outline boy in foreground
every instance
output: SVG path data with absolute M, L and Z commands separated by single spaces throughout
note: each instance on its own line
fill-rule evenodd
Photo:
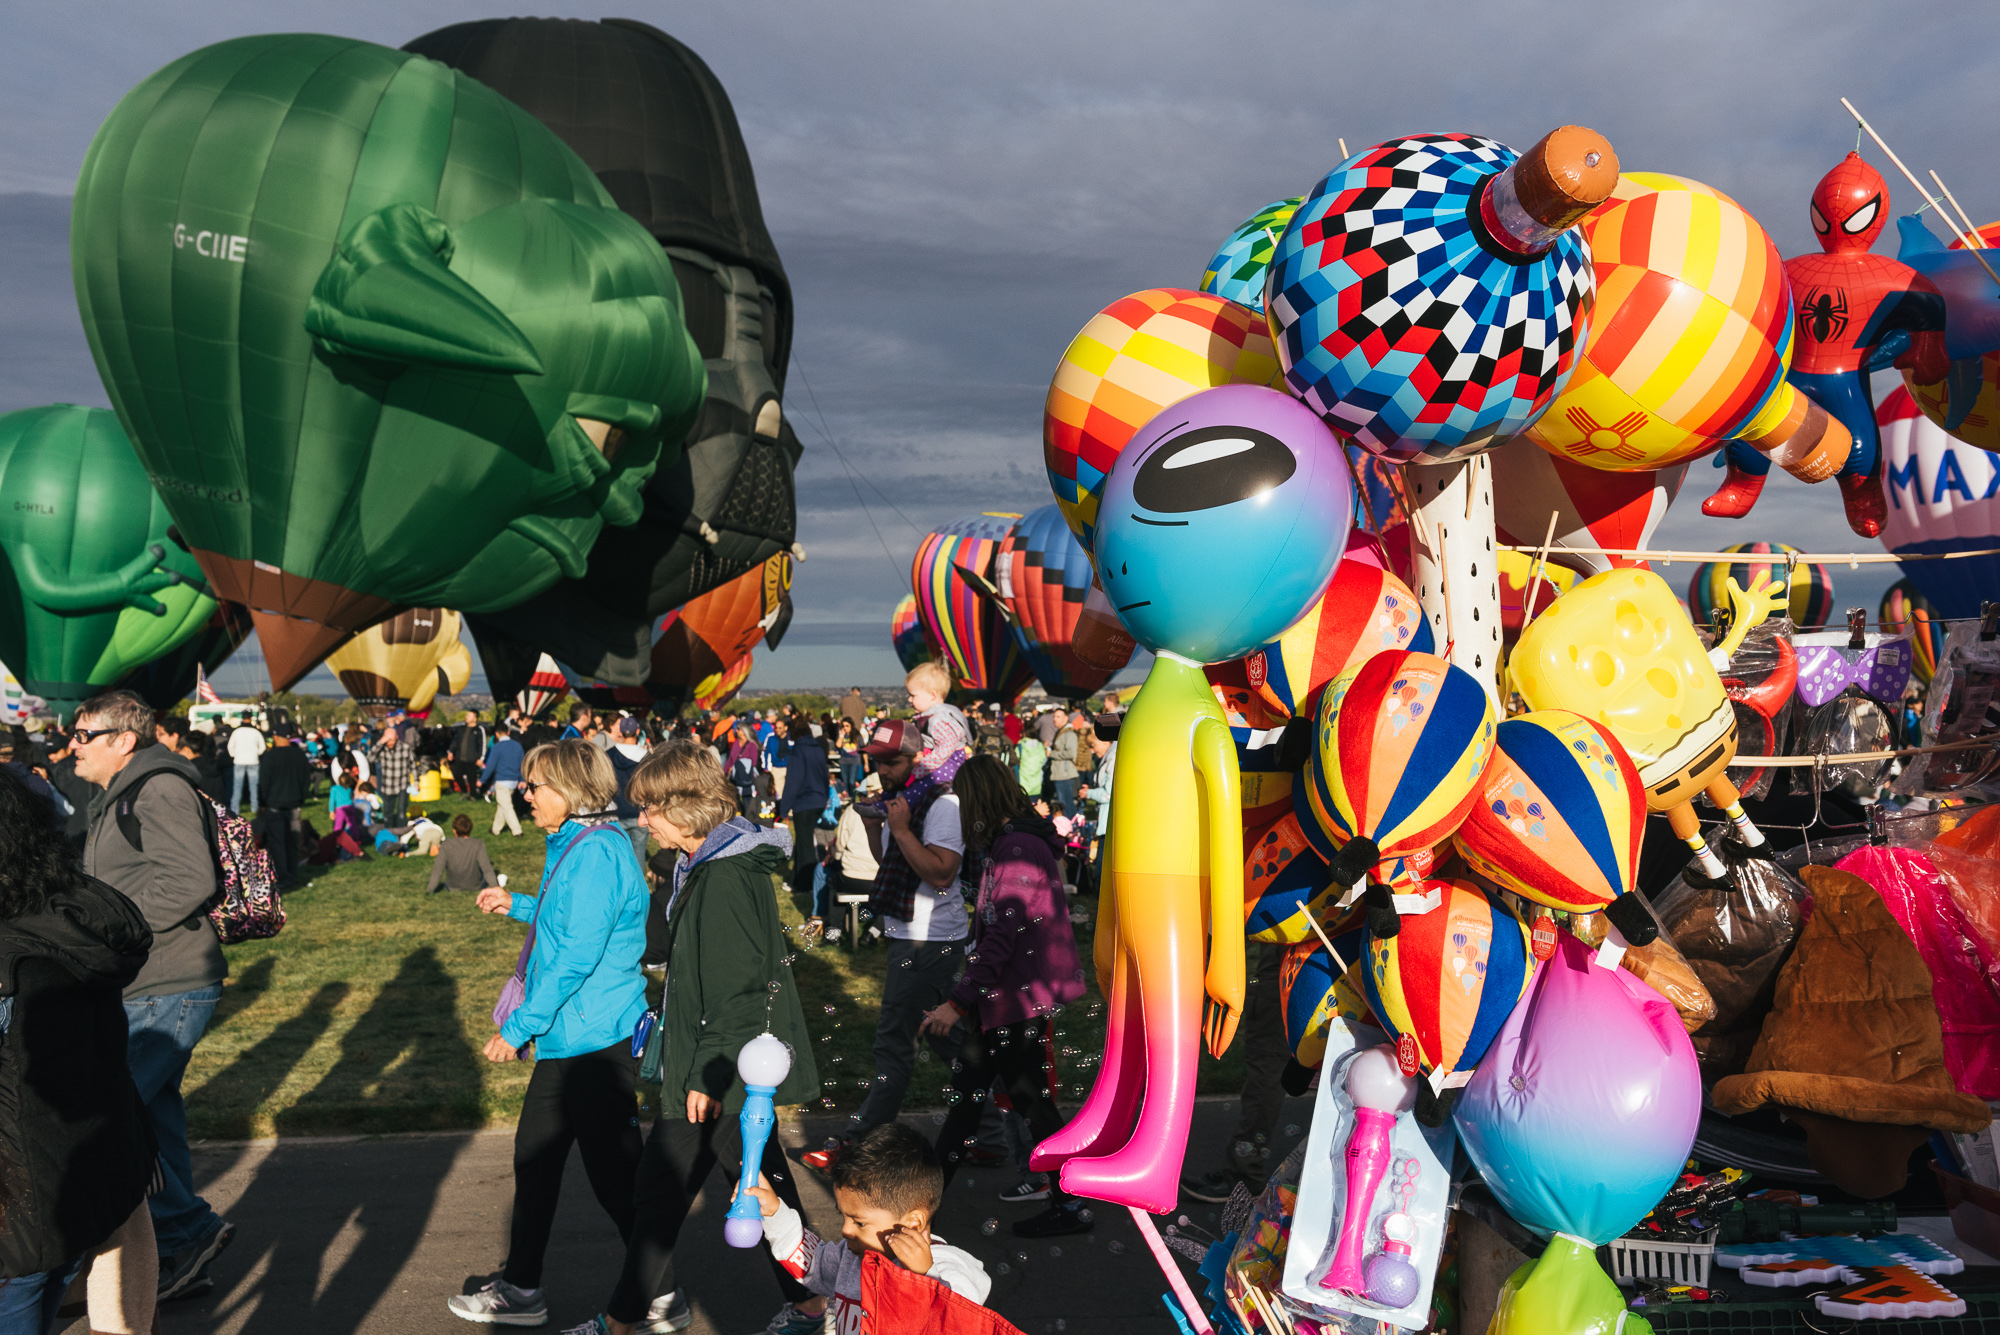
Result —
M 971 1303 L 983 1303 L 992 1283 L 978 1258 L 933 1236 L 928 1226 L 942 1196 L 943 1174 L 929 1142 L 912 1129 L 892 1121 L 871 1129 L 851 1143 L 832 1166 L 831 1175 L 843 1221 L 844 1248 L 832 1246 L 805 1227 L 799 1212 L 783 1204 L 762 1178 L 752 1191 L 764 1215 L 764 1235 L 775 1258 L 808 1289 L 831 1299 L 829 1335 L 854 1335 L 862 1330 L 867 1317 L 861 1305 L 862 1264 L 868 1251 L 883 1254 L 912 1272 L 931 1276 Z

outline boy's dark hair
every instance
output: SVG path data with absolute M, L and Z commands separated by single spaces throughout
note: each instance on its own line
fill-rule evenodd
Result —
M 941 1200 L 944 1179 L 931 1143 L 915 1130 L 892 1121 L 871 1129 L 845 1147 L 833 1165 L 832 1177 L 835 1188 L 851 1190 L 899 1216 L 918 1209 L 934 1214 Z
M 473 825 L 471 819 L 463 813 L 454 818 L 452 825 L 453 833 L 460 838 L 471 836 Z

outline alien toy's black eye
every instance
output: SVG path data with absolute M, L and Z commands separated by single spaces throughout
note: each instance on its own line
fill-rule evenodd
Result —
M 1216 508 L 1254 497 L 1285 483 L 1297 470 L 1297 460 L 1289 447 L 1272 435 L 1246 426 L 1213 425 L 1170 436 L 1152 451 L 1133 480 L 1133 499 L 1141 507 L 1159 513 L 1182 513 Z

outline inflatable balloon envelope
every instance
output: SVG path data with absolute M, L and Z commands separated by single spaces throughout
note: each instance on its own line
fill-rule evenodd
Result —
M 1262 207 L 1228 236 L 1208 263 L 1198 290 L 1234 301 L 1261 315 L 1265 312 L 1266 276 L 1279 239 L 1304 199 L 1295 197 L 1275 201 Z
M 1089 555 L 1069 528 L 1058 506 L 1050 503 L 1019 519 L 1002 541 L 993 563 L 993 576 L 1001 602 L 1009 613 L 1008 623 L 1030 669 L 1050 696 L 1066 700 L 1084 700 L 1101 689 L 1118 670 L 1085 662 L 1074 650 L 1073 639 L 1095 574 Z
M 582 571 L 602 527 L 637 521 L 643 484 L 684 439 L 702 401 L 705 375 L 667 256 L 553 132 L 487 87 L 424 58 L 351 39 L 303 34 L 242 37 L 194 51 L 153 74 L 120 102 L 91 143 L 74 198 L 72 241 L 79 309 L 96 364 L 128 435 L 217 595 L 250 607 L 276 688 L 286 688 L 344 639 L 408 605 L 496 612 Z
M 1899 389 L 1887 396 L 1877 412 L 1883 453 L 1882 470 L 1888 510 L 1881 540 L 1886 549 L 1899 554 L 1927 554 L 2000 548 L 2000 456 L 1955 439 L 1918 410 L 1909 394 Z M 1955 560 L 1909 561 L 1903 572 L 1928 599 L 1936 615 L 1949 619 L 1980 616 L 1981 604 L 2000 590 L 2000 556 L 1984 556 Z
M 747 681 L 754 666 L 754 653 L 748 653 L 724 671 L 698 684 L 694 694 L 694 704 L 700 710 L 711 711 L 719 708 L 735 696 Z
M 369 715 L 379 718 L 401 710 L 421 718 L 427 716 L 436 695 L 455 695 L 469 684 L 471 656 L 460 640 L 461 619 L 456 611 L 436 608 L 408 609 L 353 638 L 327 658 L 326 665 Z
M 891 621 L 891 643 L 904 670 L 908 672 L 932 656 L 918 615 L 915 594 L 905 594 L 893 609 Z
M 1759 541 L 1732 545 L 1723 549 L 1726 553 L 1748 559 L 1700 564 L 1690 579 L 1687 601 L 1694 622 L 1705 625 L 1717 625 L 1717 610 L 1729 608 L 1728 582 L 1733 579 L 1746 590 L 1761 573 L 1767 583 L 1783 585 L 1789 580 L 1789 619 L 1799 628 L 1827 626 L 1835 611 L 1835 586 L 1828 567 L 1822 563 L 1788 563 L 1782 559 L 1788 553 L 1795 554 L 1800 550 L 1785 544 Z
M 1030 681 L 1030 668 L 1008 623 L 1008 612 L 999 594 L 995 571 L 1001 547 L 1020 514 L 987 512 L 954 522 L 926 536 L 912 560 L 911 583 L 924 633 L 941 651 L 943 665 L 959 685 L 976 699 L 1011 702 Z
M 673 714 L 694 696 L 698 685 L 738 663 L 775 630 L 789 605 L 791 557 L 782 552 L 721 587 L 699 596 L 665 617 L 655 635 L 646 689 Z
M 194 560 L 180 543 L 165 507 L 114 414 L 101 409 L 56 405 L 0 415 L 0 658 L 17 667 L 27 693 L 42 697 L 64 720 L 84 700 L 198 636 L 218 608 Z
M 1550 562 L 1587 576 L 1637 561 L 1573 549 L 1645 550 L 1685 481 L 1687 464 L 1655 470 L 1605 471 L 1555 455 L 1524 438 L 1504 443 L 1489 452 L 1497 534 L 1502 543 L 1538 550 L 1548 541 Z M 1548 529 L 1552 516 L 1556 521 L 1553 538 Z

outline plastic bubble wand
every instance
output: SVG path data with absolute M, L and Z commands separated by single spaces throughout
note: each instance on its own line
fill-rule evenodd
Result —
M 1393 1046 L 1384 1045 L 1364 1050 L 1348 1064 L 1344 1085 L 1354 1108 L 1354 1126 L 1345 1148 L 1346 1192 L 1332 1265 L 1318 1283 L 1323 1290 L 1365 1295 L 1368 1289 L 1362 1264 L 1374 1199 L 1392 1160 L 1391 1138 L 1397 1117 L 1415 1106 L 1418 1081 L 1402 1072 Z
M 744 1044 L 737 1059 L 738 1072 L 749 1090 L 739 1117 L 742 1146 L 740 1182 L 724 1223 L 724 1239 L 730 1246 L 742 1249 L 756 1246 L 763 1238 L 763 1219 L 760 1205 L 752 1192 L 757 1183 L 763 1153 L 775 1123 L 774 1099 L 777 1089 L 790 1072 L 793 1054 L 787 1045 L 767 1031 Z

